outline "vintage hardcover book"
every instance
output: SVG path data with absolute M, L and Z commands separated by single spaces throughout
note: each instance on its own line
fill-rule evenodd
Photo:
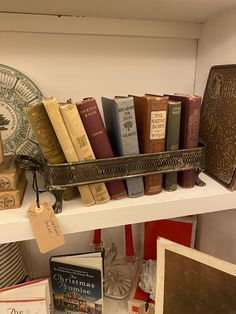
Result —
M 186 217 L 182 217 L 171 219 L 159 220 L 155 221 L 145 222 L 144 227 L 143 254 L 143 259 L 144 263 L 152 260 L 156 260 L 158 255 L 156 243 L 158 237 L 164 237 L 177 243 L 193 248 L 195 243 L 196 227 L 197 220 L 195 216 L 190 216 Z M 144 312 L 142 312 L 146 305 L 149 309 L 149 313 L 154 313 L 155 304 L 155 300 L 149 298 L 149 294 L 145 291 L 142 290 L 139 284 L 142 269 L 139 269 L 136 278 L 132 291 L 128 300 L 129 313 L 136 314 Z
M 52 125 L 45 108 L 43 103 L 38 103 L 34 105 L 25 108 L 25 113 L 40 147 L 43 155 L 45 159 L 48 163 L 54 164 L 65 163 L 66 159 L 60 145 Z M 68 200 L 79 194 L 76 188 L 67 188 L 63 195 L 64 200 Z
M 230 190 L 235 192 L 236 188 L 236 97 L 236 65 L 223 65 L 221 66 L 213 66 L 210 71 L 204 94 L 201 111 L 200 130 L 200 142 L 205 145 L 205 161 L 206 159 L 205 171 L 211 176 Z
M 0 210 L 5 209 L 9 209 L 16 208 L 20 207 L 22 202 L 26 187 L 27 183 L 26 177 L 25 176 L 25 172 L 22 172 L 21 176 L 19 180 L 19 183 L 16 189 L 15 190 L 1 191 L 0 192 Z
M 156 293 L 155 314 L 168 314 L 199 313 L 203 314 L 224 313 L 235 313 L 236 307 L 236 300 L 235 296 L 236 286 L 236 265 L 230 263 L 216 258 L 201 252 L 159 237 L 157 241 L 157 247 L 158 253 L 157 258 L 156 281 Z
M 51 314 L 52 310 L 50 294 L 49 285 L 48 279 L 39 279 L 41 280 L 36 280 L 25 283 L 12 286 L 0 290 L 0 314 L 17 314 L 34 313 Z
M 60 110 L 65 124 L 76 153 L 80 161 L 84 160 L 88 160 L 95 159 L 95 155 L 94 154 L 87 135 L 80 116 L 77 109 L 76 105 L 71 103 L 72 104 L 66 104 L 60 105 Z M 98 183 L 94 184 L 89 185 L 95 201 L 98 205 L 99 204 L 106 202 L 110 199 L 105 183 Z
M 168 97 L 160 96 L 149 96 L 147 95 L 143 97 L 134 96 L 135 111 L 137 124 L 138 135 L 139 141 L 140 153 L 151 153 L 164 151 L 165 147 L 166 127 L 167 110 L 168 102 Z M 144 178 L 145 189 L 145 193 L 148 195 L 157 194 L 161 192 L 162 188 L 162 174 L 152 174 L 154 175 L 149 175 Z
M 1 134 L 1 130 L 0 133 L 0 166 L 2 164 L 3 160 L 3 146 Z
M 102 96 L 102 103 L 105 122 L 107 133 L 111 143 L 114 154 L 117 156 L 135 155 L 139 154 L 139 146 L 138 142 L 136 122 L 134 104 L 132 97 L 109 99 Z M 143 179 L 140 175 L 140 177 L 127 178 L 125 181 L 128 194 L 129 197 L 136 197 L 144 195 L 144 190 Z
M 179 148 L 180 123 L 181 113 L 181 102 L 179 101 L 175 101 L 169 100 L 168 103 L 167 125 L 166 132 L 166 143 L 165 150 L 167 151 L 171 151 L 178 150 Z M 168 174 L 164 174 L 164 186 L 165 190 L 170 191 L 175 191 L 177 188 L 177 172 L 173 172 Z
M 4 158 L 3 162 L 0 166 L 0 191 L 14 190 L 16 189 L 19 182 L 19 180 L 23 172 L 23 170 L 15 165 L 15 161 L 16 157 L 15 155 L 5 155 Z
M 194 148 L 198 147 L 199 135 L 200 116 L 201 100 L 201 96 L 192 95 L 176 94 L 174 95 L 168 95 L 170 100 L 181 101 L 181 113 L 180 132 L 180 136 L 179 149 L 187 149 Z M 196 177 L 196 169 L 184 171 L 178 173 L 178 183 L 181 187 L 186 188 L 191 188 L 195 185 Z
M 74 147 L 72 143 L 66 127 L 63 119 L 60 112 L 59 105 L 57 101 L 53 96 L 52 98 L 44 99 L 43 102 L 44 105 L 46 110 L 55 132 L 63 152 L 68 163 L 69 162 L 76 162 L 78 161 L 78 157 L 75 151 Z M 83 201 L 84 205 L 89 206 L 94 204 L 95 202 L 91 191 L 88 185 L 84 185 L 82 186 L 78 186 L 78 189 L 80 193 L 82 201 Z
M 83 123 L 91 145 L 96 158 L 99 159 L 115 157 L 107 134 L 95 98 L 88 98 L 77 103 L 77 108 L 81 117 Z M 109 194 L 112 199 L 119 199 L 125 197 L 127 194 L 123 180 L 115 180 L 117 181 L 108 182 L 106 183 Z
M 94 313 L 103 314 L 103 253 L 99 251 L 97 252 L 83 253 L 74 255 L 54 256 L 50 259 L 50 268 L 51 282 L 54 306 L 55 310 L 61 313 Z

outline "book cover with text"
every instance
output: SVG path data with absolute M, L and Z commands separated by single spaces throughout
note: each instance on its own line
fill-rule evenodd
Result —
M 92 313 L 101 314 L 103 306 L 103 288 L 102 284 L 103 280 L 102 263 L 102 255 L 98 256 L 100 252 L 95 252 L 86 254 L 61 256 L 57 257 L 52 257 L 50 261 L 50 266 L 52 289 L 55 313 L 64 313 L 68 314 L 83 313 Z

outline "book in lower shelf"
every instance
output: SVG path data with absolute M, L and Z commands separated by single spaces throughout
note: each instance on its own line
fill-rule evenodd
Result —
M 94 313 L 99 314 L 103 313 L 103 261 L 102 252 L 83 253 L 75 255 L 54 256 L 50 260 L 50 267 L 52 290 L 55 313 L 64 313 L 68 314 L 83 313 Z
M 51 314 L 52 310 L 50 298 L 49 284 L 48 279 L 39 279 L 41 280 L 36 280 L 21 284 L 1 289 L 0 292 L 0 314 L 17 314 L 32 313 Z

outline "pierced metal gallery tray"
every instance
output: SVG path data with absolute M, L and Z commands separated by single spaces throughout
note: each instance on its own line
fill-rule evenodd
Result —
M 56 198 L 56 201 L 54 205 L 54 210 L 57 214 L 62 211 L 62 192 L 68 187 L 100 182 L 104 182 L 138 176 L 144 176 L 156 173 L 166 173 L 196 169 L 198 174 L 203 171 L 205 163 L 204 152 L 204 146 L 192 149 L 185 149 L 173 151 L 167 151 L 158 153 L 142 154 L 136 155 L 93 160 L 76 162 L 75 163 L 53 164 L 49 164 L 44 161 L 39 161 L 29 156 L 21 155 L 17 156 L 16 162 L 19 167 L 29 170 L 38 171 L 44 177 L 46 189 L 54 194 Z M 197 176 L 196 183 L 198 185 L 205 185 Z

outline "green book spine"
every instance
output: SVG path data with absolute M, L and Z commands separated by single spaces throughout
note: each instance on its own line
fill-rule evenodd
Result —
M 167 127 L 166 138 L 166 151 L 171 151 L 180 149 L 179 148 L 179 140 L 180 128 L 181 106 L 181 102 L 179 101 L 173 101 L 169 100 L 168 103 Z M 177 172 L 171 172 L 173 173 L 165 174 L 164 177 L 164 189 L 168 191 L 173 191 L 177 189 Z

